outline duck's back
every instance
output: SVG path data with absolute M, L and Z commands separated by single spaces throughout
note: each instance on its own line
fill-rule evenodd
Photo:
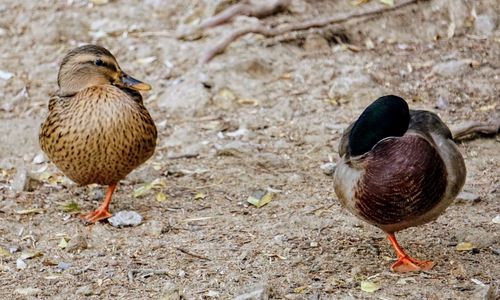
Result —
M 82 185 L 96 183 L 105 185 L 115 183 L 122 179 L 135 168 L 152 156 L 156 144 L 157 132 L 153 120 L 144 106 L 139 94 L 130 94 L 110 85 L 103 85 L 85 89 L 72 97 L 57 97 L 52 99 L 49 105 L 49 114 L 46 121 L 42 125 L 40 136 L 40 145 L 53 163 L 75 182 Z

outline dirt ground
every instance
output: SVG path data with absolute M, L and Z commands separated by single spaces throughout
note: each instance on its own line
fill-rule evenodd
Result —
M 372 101 L 384 94 L 397 94 L 407 99 L 411 107 L 435 111 L 452 127 L 469 120 L 486 120 L 499 115 L 500 81 L 500 7 L 497 1 L 427 1 L 367 19 L 268 39 L 258 35 L 245 35 L 207 65 L 197 64 L 206 49 L 233 28 L 259 22 L 255 18 L 239 17 L 233 22 L 207 31 L 200 39 L 182 40 L 177 38 L 178 29 L 208 17 L 229 1 L 116 0 L 99 6 L 83 0 L 0 1 L 0 136 L 0 299 L 203 299 L 212 298 L 229 299 L 250 291 L 274 299 L 488 299 L 494 299 L 500 276 L 500 246 L 498 218 L 500 211 L 499 137 L 481 136 L 459 143 L 468 171 L 464 190 L 479 197 L 475 200 L 456 200 L 437 221 L 399 233 L 400 242 L 413 256 L 435 260 L 437 266 L 429 272 L 397 275 L 388 269 L 395 256 L 381 230 L 360 221 L 341 208 L 333 191 L 332 176 L 325 175 L 320 165 L 338 160 L 337 147 L 342 130 Z M 116 228 L 105 222 L 88 227 L 73 213 L 63 211 L 74 201 L 83 212 L 96 208 L 103 195 L 103 186 L 77 187 L 41 156 L 37 136 L 40 122 L 46 114 L 49 95 L 55 92 L 58 66 L 65 53 L 81 43 L 97 43 L 112 50 L 124 71 L 154 86 L 144 99 L 160 131 L 155 155 L 120 184 L 111 206 L 112 212 L 134 210 L 144 217 L 140 226 Z M 262 20 L 267 24 L 283 24 L 351 12 L 379 5 L 378 1 L 355 7 L 351 1 L 294 0 L 289 10 Z M 260 189 L 274 192 L 273 201 L 259 209 L 248 204 L 247 197 Z M 361 290 L 361 282 L 373 282 L 379 289 L 371 293 Z

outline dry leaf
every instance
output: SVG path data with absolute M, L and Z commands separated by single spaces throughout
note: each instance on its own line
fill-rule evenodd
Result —
M 62 237 L 58 245 L 59 248 L 64 249 L 68 246 L 68 241 L 67 239 L 63 237 L 63 239 Z
M 377 283 L 370 281 L 362 281 L 361 284 L 361 290 L 368 293 L 372 293 L 380 289 L 380 287 Z
M 394 6 L 394 0 L 379 0 L 381 3 L 389 6 Z
M 71 213 L 76 213 L 80 212 L 80 208 L 78 204 L 75 202 L 70 202 L 63 205 L 59 206 L 59 209 L 64 212 Z
M 156 194 L 156 197 L 155 197 L 158 202 L 162 202 L 167 200 L 167 196 L 162 192 L 160 192 Z
M 247 203 L 248 202 L 258 208 L 259 208 L 265 205 L 271 201 L 273 197 L 273 194 L 266 191 L 260 190 L 255 192 L 247 199 Z
M 474 249 L 475 247 L 472 243 L 468 242 L 461 242 L 456 245 L 456 250 L 459 251 L 468 251 Z
M 24 252 L 20 255 L 20 259 L 24 260 L 29 259 L 36 258 L 44 255 L 43 254 L 43 253 L 39 251 L 35 251 L 37 252 Z
M 2 247 L 0 247 L 0 257 L 6 257 L 11 256 L 10 250 L 9 252 L 7 249 L 6 249 Z
M 134 196 L 136 198 L 144 196 L 146 194 L 151 190 L 152 186 L 151 184 L 146 184 L 134 190 L 133 194 L 133 198 Z
M 201 200 L 206 198 L 206 195 L 205 194 L 201 192 L 197 192 L 194 197 L 194 200 Z
M 29 209 L 21 210 L 16 211 L 16 213 L 22 215 L 31 214 L 35 214 L 42 213 L 44 210 L 40 208 L 33 208 Z

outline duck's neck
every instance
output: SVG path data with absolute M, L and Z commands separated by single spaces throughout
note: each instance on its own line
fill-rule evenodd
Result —
M 410 119 L 408 105 L 402 98 L 395 96 L 385 96 L 378 99 L 365 109 L 354 125 L 349 136 L 349 151 L 351 156 L 361 155 L 371 150 L 375 144 L 386 137 L 395 136 L 400 136 L 404 135 L 408 128 Z

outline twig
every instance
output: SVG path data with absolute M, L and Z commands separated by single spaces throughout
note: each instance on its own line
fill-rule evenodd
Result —
M 190 252 L 187 250 L 183 249 L 179 247 L 173 247 L 177 250 L 183 253 L 188 255 L 199 259 L 206 260 L 210 261 L 210 259 L 204 256 L 194 253 Z
M 258 25 L 249 26 L 245 28 L 237 29 L 231 32 L 212 47 L 207 50 L 203 56 L 201 62 L 206 63 L 225 50 L 229 44 L 240 37 L 249 33 L 254 33 L 263 35 L 266 37 L 272 37 L 284 34 L 293 31 L 298 31 L 312 28 L 321 27 L 334 24 L 341 23 L 354 19 L 381 14 L 386 12 L 393 11 L 417 2 L 420 1 L 428 1 L 426 0 L 407 0 L 396 5 L 388 7 L 386 6 L 382 8 L 379 7 L 359 13 L 354 13 L 331 17 L 323 19 L 316 19 L 310 20 L 300 23 L 284 25 L 278 27 Z
M 169 270 L 161 269 L 157 270 L 153 269 L 131 269 L 128 273 L 128 278 L 130 282 L 133 281 L 135 274 L 143 274 L 141 277 L 143 278 L 148 277 L 151 275 L 166 275 L 170 277 L 172 277 L 171 276 L 168 271 Z
M 168 155 L 167 158 L 171 160 L 181 159 L 186 158 L 186 159 L 195 158 L 199 156 L 199 153 L 186 153 L 186 154 Z
M 244 0 L 229 7 L 218 14 L 212 17 L 207 19 L 200 24 L 200 28 L 206 29 L 220 25 L 228 22 L 237 16 L 241 15 L 262 18 L 272 15 L 278 12 L 283 10 L 291 4 L 291 0 L 284 0 L 264 1 L 263 0 L 264 4 L 258 5 L 252 5 L 251 0 Z
M 489 134 L 497 134 L 500 129 L 500 118 L 496 118 L 487 122 L 482 122 L 472 121 L 458 126 L 452 130 L 452 136 L 455 141 L 463 139 L 467 136 L 474 133 Z

